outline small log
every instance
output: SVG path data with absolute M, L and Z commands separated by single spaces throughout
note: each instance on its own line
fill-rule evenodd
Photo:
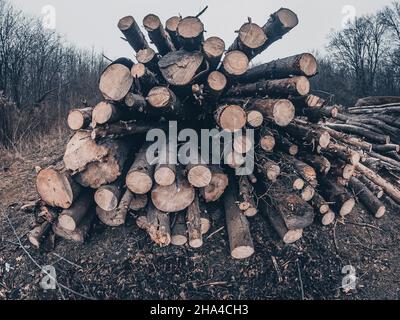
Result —
M 222 65 L 221 72 L 222 72 L 229 78 L 237 78 L 241 76 L 248 70 L 249 64 L 249 60 L 245 54 L 240 51 L 231 51 L 226 54 L 223 60 Z
M 88 213 L 93 203 L 93 196 L 92 192 L 85 192 L 74 202 L 72 206 L 68 209 L 63 210 L 58 219 L 59 226 L 66 230 L 71 232 L 75 231 Z
M 144 64 L 139 63 L 134 65 L 131 69 L 131 74 L 132 76 L 135 80 L 136 86 L 139 92 L 145 95 L 154 87 L 159 85 L 159 82 L 154 74 L 148 69 L 146 67 Z
M 148 33 L 149 37 L 154 44 L 157 48 L 159 53 L 163 56 L 170 52 L 176 50 L 169 36 L 165 31 L 163 26 L 158 16 L 153 14 L 149 14 L 143 19 L 143 23 L 144 27 Z
M 324 149 L 328 147 L 330 142 L 330 134 L 326 131 L 310 127 L 311 126 L 304 126 L 298 123 L 291 123 L 286 126 L 285 130 L 294 138 L 298 140 L 302 140 L 308 143 L 313 145 L 317 144 Z
M 51 229 L 51 223 L 47 221 L 46 221 L 32 230 L 31 230 L 27 236 L 29 241 L 35 249 L 40 249 L 47 236 L 48 236 Z
M 121 109 L 115 104 L 111 102 L 105 101 L 98 103 L 93 110 L 92 121 L 93 128 L 94 127 L 98 124 L 102 125 L 103 124 L 116 122 L 122 119 L 123 115 L 123 113 Z
M 97 205 L 102 209 L 106 211 L 111 211 L 117 208 L 121 198 L 123 194 L 123 186 L 122 179 L 118 179 L 117 181 L 111 184 L 102 186 L 98 189 L 96 191 L 94 195 L 94 199 Z
M 129 210 L 132 211 L 137 212 L 147 207 L 149 199 L 147 194 L 142 195 L 134 194 L 132 196 L 131 202 L 129 206 Z
M 245 154 L 251 151 L 254 147 L 254 142 L 250 138 L 245 135 L 239 134 L 241 135 L 236 135 L 234 138 L 233 145 L 233 149 L 237 152 L 241 154 Z
M 191 51 L 200 50 L 201 46 L 204 41 L 204 26 L 200 19 L 196 17 L 187 17 L 182 19 L 179 23 L 177 27 L 177 32 L 179 39 L 180 43 L 185 50 Z
M 168 186 L 172 185 L 175 181 L 176 177 L 176 164 L 171 164 L 172 162 L 170 158 L 177 154 L 177 150 L 173 144 L 165 144 L 160 151 L 159 156 L 159 162 L 156 166 L 154 176 L 155 181 L 158 185 L 163 186 Z
M 261 79 L 282 79 L 287 78 L 291 76 L 302 76 L 311 77 L 317 74 L 317 62 L 315 58 L 311 53 L 307 53 L 300 54 L 281 59 L 275 60 L 271 62 L 258 65 L 252 68 L 245 73 L 240 79 L 241 82 L 249 83 L 253 83 L 258 81 Z
M 335 163 L 332 166 L 332 174 L 333 176 L 342 178 L 346 180 L 348 180 L 354 175 L 355 171 L 355 166 L 350 164 L 348 164 L 338 159 L 337 159 Z
M 314 168 L 304 162 L 293 157 L 292 156 L 291 161 L 291 162 L 297 171 L 300 176 L 314 188 L 318 185 L 317 174 Z
M 330 178 L 322 177 L 320 180 L 321 187 L 320 190 L 326 200 L 333 203 L 333 209 L 343 217 L 351 213 L 355 205 L 355 199 L 349 195 L 344 187 L 335 182 Z
M 246 113 L 243 108 L 238 105 L 225 105 L 218 107 L 215 113 L 215 119 L 218 125 L 223 129 L 229 132 L 235 132 L 240 130 L 245 127 L 247 121 L 247 117 Z
M 147 100 L 150 106 L 153 108 L 160 110 L 164 112 L 169 112 L 180 113 L 181 106 L 180 102 L 176 96 L 173 91 L 166 87 L 158 87 L 158 86 L 151 89 L 148 95 Z
M 148 163 L 146 154 L 149 144 L 145 143 L 136 155 L 135 160 L 128 173 L 126 177 L 126 184 L 130 191 L 134 193 L 142 195 L 148 193 L 152 189 L 153 185 L 154 165 Z
M 354 165 L 358 164 L 360 162 L 361 156 L 359 152 L 355 151 L 348 147 L 347 146 L 336 143 L 331 142 L 328 146 L 327 151 L 329 151 L 332 155 L 341 159 L 344 161 L 347 161 Z
M 193 248 L 199 248 L 203 245 L 203 241 L 201 227 L 202 227 L 201 222 L 201 213 L 198 196 L 196 195 L 194 200 L 187 210 L 187 226 L 189 238 L 189 245 Z
M 253 99 L 248 102 L 247 109 L 250 110 L 255 110 L 261 113 L 265 117 L 269 118 L 271 120 L 277 125 L 281 127 L 286 127 L 294 118 L 295 114 L 295 110 L 293 104 L 289 100 L 283 99 Z
M 377 133 L 367 129 L 353 125 L 345 124 L 329 123 L 324 124 L 329 128 L 346 133 L 351 134 L 357 135 L 367 139 L 372 142 L 380 143 L 382 144 L 386 144 L 390 142 L 390 137 L 386 135 Z
M 152 48 L 146 48 L 137 52 L 136 58 L 138 62 L 138 63 L 142 64 L 149 70 L 155 74 L 159 74 L 160 72 L 158 65 L 159 60 L 159 56 L 157 54 Z
M 138 215 L 136 221 L 136 225 L 137 225 L 139 229 L 148 231 L 147 230 L 149 226 L 148 220 L 147 217 L 147 212 L 144 210 L 142 210 L 138 212 Z M 147 208 L 147 203 L 146 206 Z
M 214 71 L 209 74 L 209 75 L 207 79 L 207 92 L 209 92 L 214 98 L 218 98 L 222 93 L 226 87 L 227 85 L 227 80 L 224 74 L 218 71 Z
M 181 45 L 177 31 L 178 25 L 182 18 L 177 16 L 173 16 L 166 21 L 165 28 L 166 32 L 168 33 L 173 44 L 176 49 L 179 50 L 181 47 Z
M 69 112 L 67 121 L 69 128 L 76 131 L 77 130 L 84 129 L 88 127 L 92 121 L 92 116 L 93 108 L 91 107 L 86 107 L 88 108 L 78 109 L 74 109 Z
M 58 236 L 68 241 L 72 241 L 81 244 L 83 244 L 87 238 L 92 225 L 94 219 L 94 215 L 93 212 L 89 212 L 84 218 L 81 222 L 79 226 L 73 231 L 68 231 L 63 228 L 57 223 L 53 224 L 53 232 Z
M 71 178 L 67 172 L 58 170 L 54 168 L 48 168 L 40 171 L 36 179 L 36 188 L 38 193 L 43 201 L 47 204 L 53 207 L 59 207 L 65 209 L 69 208 L 74 202 L 78 197 L 81 191 L 81 187 Z
M 202 49 L 203 53 L 205 56 L 210 65 L 210 69 L 215 70 L 219 66 L 220 62 L 225 50 L 225 43 L 221 38 L 217 37 L 211 37 L 209 38 L 203 42 Z
M 336 218 L 336 217 L 335 213 L 331 210 L 330 210 L 325 214 L 324 214 L 318 218 L 323 226 L 328 226 L 334 223 Z
M 100 78 L 99 88 L 103 96 L 106 100 L 119 101 L 125 98 L 132 86 L 133 82 L 133 78 L 130 71 L 133 65 L 132 61 L 126 58 L 120 58 L 109 65 L 103 72 Z
M 286 173 L 283 175 L 282 176 L 289 186 L 291 186 L 293 190 L 299 191 L 303 190 L 306 184 L 304 180 L 302 178 L 301 179 L 297 173 Z
M 323 175 L 327 175 L 330 172 L 331 168 L 331 162 L 325 157 L 321 155 L 318 155 L 306 153 L 301 153 L 299 157 L 302 160 L 310 165 L 319 173 Z
M 228 52 L 237 50 L 245 53 L 250 60 L 254 58 L 262 49 L 267 40 L 267 36 L 261 27 L 254 23 L 249 22 L 242 25 L 238 32 L 238 36 L 228 50 Z
M 349 184 L 352 189 L 357 197 L 366 208 L 371 213 L 377 218 L 382 218 L 386 212 L 386 208 L 383 204 L 361 181 L 354 177 L 349 180 Z
M 262 159 L 262 161 L 258 164 L 259 168 L 265 175 L 268 180 L 272 182 L 276 182 L 281 173 L 281 169 L 279 165 L 276 163 L 272 161 L 268 161 L 264 159 Z
M 183 213 L 178 213 L 175 218 L 175 222 L 172 229 L 171 236 L 171 244 L 175 245 L 176 246 L 183 246 L 188 242 L 187 229 L 186 221 L 185 216 Z
M 209 212 L 207 204 L 205 203 L 203 199 L 199 198 L 201 218 L 201 231 L 202 235 L 203 235 L 207 234 L 210 230 L 212 226 L 211 216 Z
M 400 149 L 400 145 L 396 144 L 387 144 L 381 145 L 373 144 L 372 147 L 372 151 L 380 153 L 385 153 L 389 152 L 394 151 L 398 153 L 399 153 Z
M 230 185 L 227 190 L 224 197 L 224 204 L 226 217 L 226 221 L 229 238 L 231 256 L 236 259 L 245 259 L 249 257 L 254 254 L 254 247 L 253 242 L 250 231 L 249 223 L 246 217 L 242 213 L 236 203 L 237 199 L 232 185 Z
M 139 25 L 136 22 L 132 16 L 126 16 L 119 20 L 118 27 L 124 35 L 126 39 L 133 49 L 137 52 L 141 51 L 140 50 L 148 48 L 149 46 L 143 34 L 140 29 Z
M 380 199 L 384 196 L 384 192 L 382 188 L 374 183 L 369 179 L 363 175 L 357 175 L 357 177 L 374 195 L 375 196 L 379 199 Z
M 212 177 L 212 173 L 208 166 L 204 164 L 200 152 L 195 159 L 192 159 L 191 163 L 187 165 L 186 169 L 187 173 L 188 180 L 191 185 L 197 188 L 201 188 L 206 187 L 211 183 Z
M 272 152 L 274 149 L 276 145 L 276 141 L 274 136 L 270 133 L 266 132 L 263 132 L 261 137 L 260 138 L 260 145 L 263 150 L 267 152 Z
M 131 110 L 136 110 L 139 112 L 144 112 L 146 108 L 147 104 L 146 100 L 143 96 L 136 94 L 132 93 L 128 93 L 126 97 L 125 98 L 125 105 Z
M 295 144 L 285 137 L 282 137 L 284 136 L 278 134 L 274 134 L 277 149 L 278 149 L 292 156 L 296 156 L 297 155 L 299 151 L 299 147 Z
M 209 185 L 201 189 L 201 194 L 206 203 L 215 202 L 219 200 L 225 191 L 228 185 L 228 176 L 217 166 L 210 166 L 210 168 L 212 175 L 211 181 Z
M 262 113 L 256 110 L 251 110 L 247 112 L 247 125 L 252 128 L 255 129 L 259 128 L 263 125 L 264 121 L 264 117 Z M 273 136 L 272 137 L 273 139 Z
M 162 212 L 155 207 L 151 202 L 147 209 L 147 216 L 148 226 L 147 231 L 151 238 L 153 242 L 162 247 L 170 246 L 171 242 L 170 217 L 169 214 Z
M 244 215 L 248 217 L 252 217 L 256 215 L 258 212 L 257 206 L 255 201 L 253 191 L 254 193 L 254 188 L 251 184 L 247 176 L 243 176 L 239 178 L 239 186 L 238 201 L 240 210 L 244 213 Z
M 313 199 L 311 201 L 312 206 L 321 214 L 323 215 L 327 214 L 330 210 L 330 206 L 320 194 L 316 192 L 314 195 Z
M 239 84 L 233 87 L 227 91 L 227 97 L 243 97 L 257 96 L 264 97 L 268 95 L 269 97 L 282 98 L 286 98 L 291 95 L 294 96 L 302 96 L 308 94 L 310 90 L 310 82 L 306 77 L 302 76 L 299 76 L 290 78 L 275 80 L 263 80 L 258 82 L 247 84 Z
M 310 185 L 306 185 L 301 191 L 301 199 L 305 201 L 306 202 L 310 202 L 313 198 L 315 194 L 315 188 Z
M 333 138 L 338 140 L 346 144 L 354 147 L 361 150 L 367 151 L 371 151 L 372 149 L 372 144 L 364 141 L 358 138 L 352 137 L 346 134 L 323 126 L 323 129 L 327 131 L 332 137 Z
M 164 212 L 172 213 L 179 212 L 184 210 L 193 202 L 195 195 L 195 190 L 185 177 L 183 171 L 178 169 L 177 172 L 176 182 L 170 186 L 164 187 L 158 186 L 158 185 L 153 188 L 151 195 L 152 200 L 155 206 L 160 210 Z
M 113 139 L 137 135 L 142 133 L 146 133 L 151 130 L 155 128 L 162 128 L 162 125 L 156 123 L 152 123 L 148 121 L 144 122 L 129 121 L 125 122 L 124 120 L 119 122 L 105 125 L 100 127 L 96 127 L 90 134 L 91 140 L 97 140 L 107 138 Z

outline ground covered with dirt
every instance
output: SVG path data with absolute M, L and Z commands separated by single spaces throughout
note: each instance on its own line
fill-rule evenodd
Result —
M 305 232 L 304 238 L 294 245 L 285 246 L 279 241 L 264 217 L 260 215 L 250 220 L 256 253 L 246 261 L 235 261 L 230 257 L 228 238 L 223 219 L 215 224 L 201 249 L 169 247 L 165 249 L 157 248 L 143 231 L 139 230 L 131 217 L 125 227 L 112 229 L 96 222 L 88 242 L 84 245 L 78 245 L 57 239 L 55 251 L 49 252 L 38 252 L 31 247 L 26 237 L 35 220 L 35 213 L 20 211 L 21 206 L 37 198 L 34 185 L 36 166 L 44 167 L 61 162 L 63 151 L 59 146 L 64 143 L 55 143 L 23 156 L 16 156 L 0 151 L 0 299 L 217 299 L 398 299 L 400 295 L 400 213 L 392 208 L 382 220 L 377 220 L 361 209 L 355 211 L 343 221 L 338 221 L 331 227 L 322 227 L 317 223 Z M 54 265 L 60 286 L 55 290 L 44 291 L 39 284 L 43 276 L 40 266 Z M 342 290 L 343 268 L 350 265 L 355 268 L 357 278 L 356 289 L 346 293 Z

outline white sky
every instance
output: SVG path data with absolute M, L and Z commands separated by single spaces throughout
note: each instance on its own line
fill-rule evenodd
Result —
M 208 4 L 210 8 L 201 16 L 207 30 L 206 37 L 215 35 L 223 38 L 229 47 L 235 37 L 234 31 L 239 29 L 241 25 L 247 21 L 247 17 L 251 17 L 256 24 L 263 25 L 268 19 L 269 15 L 281 7 L 290 8 L 298 14 L 300 22 L 298 26 L 256 59 L 264 61 L 316 49 L 323 52 L 327 42 L 327 34 L 333 29 L 340 29 L 346 14 L 343 10 L 348 6 L 354 9 L 357 15 L 373 13 L 392 2 L 390 0 L 248 0 L 81 0 L 9 0 L 15 6 L 30 14 L 40 15 L 44 5 L 53 5 L 56 11 L 56 30 L 66 37 L 68 41 L 80 47 L 94 47 L 97 51 L 102 51 L 111 58 L 116 58 L 125 56 L 132 58 L 134 53 L 127 43 L 120 39 L 121 34 L 117 27 L 118 19 L 128 14 L 134 16 L 140 26 L 144 16 L 149 13 L 156 13 L 164 22 L 171 16 L 179 14 L 184 16 L 196 14 Z

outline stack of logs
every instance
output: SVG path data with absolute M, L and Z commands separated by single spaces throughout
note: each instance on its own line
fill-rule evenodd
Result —
M 132 16 L 121 18 L 118 25 L 126 41 L 136 52 L 136 62 L 124 57 L 111 63 L 102 74 L 99 87 L 104 99 L 95 106 L 71 110 L 68 116 L 68 126 L 75 131 L 67 146 L 62 168 L 51 167 L 40 171 L 37 178 L 37 190 L 46 206 L 40 213 L 41 223 L 28 235 L 32 244 L 39 248 L 49 234 L 80 242 L 84 241 L 96 216 L 104 224 L 114 227 L 124 225 L 129 214 L 134 215 L 138 226 L 147 231 L 153 241 L 160 246 L 189 244 L 193 248 L 201 247 L 206 234 L 224 210 L 232 257 L 241 259 L 252 256 L 254 249 L 248 218 L 260 212 L 269 222 L 283 241 L 288 244 L 301 239 L 304 230 L 316 220 L 323 225 L 329 225 L 352 212 L 357 199 L 378 219 L 385 214 L 385 206 L 380 200 L 385 195 L 400 203 L 400 190 L 387 177 L 393 168 L 399 168 L 397 133 L 400 123 L 386 111 L 394 106 L 356 107 L 344 112 L 342 107 L 329 105 L 324 99 L 310 93 L 309 78 L 317 74 L 317 63 L 312 54 L 304 53 L 250 67 L 250 61 L 299 24 L 297 15 L 289 9 L 281 8 L 263 25 L 258 25 L 250 19 L 240 27 L 235 40 L 227 50 L 223 40 L 217 37 L 204 38 L 204 25 L 198 16 L 169 18 L 164 26 L 156 15 L 150 14 L 142 20 L 151 43 L 147 39 Z M 232 152 L 224 155 L 224 165 L 205 165 L 199 149 L 197 160 L 185 165 L 172 163 L 149 163 L 147 153 L 151 145 L 146 141 L 146 134 L 155 127 L 166 131 L 169 120 L 177 120 L 179 129 L 191 128 L 195 130 L 219 128 L 231 133 L 255 131 L 255 140 L 245 134 L 235 135 Z M 234 170 L 244 165 L 245 155 L 254 152 L 255 172 L 245 176 L 236 176 Z M 166 159 L 177 151 L 175 145 L 170 143 L 158 152 Z M 387 171 L 387 176 L 378 175 L 376 168 Z

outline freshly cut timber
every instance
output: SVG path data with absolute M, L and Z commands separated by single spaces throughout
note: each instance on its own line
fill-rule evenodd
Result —
M 149 14 L 143 19 L 143 23 L 144 27 L 148 33 L 149 37 L 156 47 L 157 47 L 158 51 L 161 55 L 165 55 L 170 52 L 176 50 L 169 36 L 165 31 L 163 26 L 158 16 L 153 14 Z
M 151 197 L 154 204 L 156 208 L 164 212 L 170 213 L 174 213 L 182 211 L 189 207 L 189 206 L 193 201 L 195 197 L 195 190 L 185 177 L 182 169 L 178 169 L 177 172 L 176 182 L 170 186 L 163 187 L 158 185 L 154 187 L 151 193 Z
M 225 105 L 218 107 L 215 113 L 215 119 L 218 125 L 223 129 L 229 132 L 235 132 L 240 130 L 245 127 L 247 120 L 247 115 L 245 111 L 241 106 L 237 105 Z
M 118 27 L 124 35 L 126 39 L 133 49 L 137 52 L 138 52 L 143 49 L 148 48 L 149 46 L 144 36 L 135 20 L 132 16 L 126 16 L 119 20 Z
M 148 93 L 153 87 L 159 85 L 159 81 L 157 79 L 156 75 L 151 72 L 144 64 L 140 63 L 138 63 L 133 66 L 131 70 L 131 74 L 132 76 L 135 80 L 135 84 L 137 91 L 144 95 Z
M 398 96 L 373 96 L 371 97 L 367 97 L 360 99 L 356 102 L 355 107 L 364 107 L 384 105 L 389 104 L 393 104 L 395 103 L 400 104 L 400 97 Z
M 224 173 L 220 167 L 214 165 L 210 167 L 212 175 L 211 181 L 209 185 L 201 189 L 201 194 L 206 203 L 215 202 L 219 200 L 225 191 L 228 185 L 228 175 Z
M 162 247 L 167 246 L 171 244 L 170 216 L 170 215 L 159 210 L 150 202 L 147 211 L 147 218 L 148 224 L 147 231 L 154 242 Z
M 338 212 L 342 217 L 347 215 L 351 213 L 355 205 L 355 201 L 353 197 L 349 195 L 349 194 L 344 187 L 333 181 L 333 179 L 325 177 L 320 179 L 321 187 L 320 191 L 323 195 L 325 199 L 331 203 L 336 212 Z
M 251 110 L 255 110 L 260 112 L 263 116 L 268 118 L 272 120 L 276 124 L 281 127 L 285 127 L 294 119 L 295 113 L 295 109 L 293 105 L 289 100 L 283 99 L 253 99 L 249 101 L 247 109 Z
M 126 190 L 118 204 L 117 208 L 108 211 L 103 209 L 99 207 L 96 207 L 96 212 L 98 217 L 100 221 L 104 223 L 105 225 L 113 227 L 117 227 L 125 224 L 126 219 L 131 202 L 134 197 L 133 193 L 129 190 Z
M 41 248 L 42 244 L 45 240 L 49 234 L 51 230 L 51 224 L 49 221 L 45 221 L 45 222 L 31 230 L 28 235 L 28 239 L 34 248 L 39 249 Z
M 207 164 L 202 164 L 205 163 L 200 152 L 199 152 L 186 167 L 188 180 L 191 185 L 197 188 L 201 188 L 206 187 L 211 183 L 212 177 L 212 173 Z
M 173 162 L 172 157 L 177 154 L 176 145 L 172 144 L 164 144 L 159 152 L 159 161 L 155 169 L 154 178 L 156 183 L 161 186 L 168 186 L 172 185 L 175 181 L 176 177 L 176 166 Z
M 201 213 L 198 195 L 196 193 L 194 200 L 187 210 L 187 225 L 189 241 L 189 245 L 193 248 L 199 248 L 203 245 L 202 228 L 201 217 Z
M 249 60 L 245 54 L 243 52 L 235 50 L 236 51 L 231 51 L 226 54 L 223 60 L 222 65 L 222 70 L 225 75 L 229 78 L 236 78 L 243 75 L 248 69 L 249 65 Z
M 91 107 L 86 107 L 88 108 L 78 109 L 74 109 L 70 111 L 68 117 L 67 121 L 69 128 L 73 130 L 77 130 L 84 129 L 88 127 L 92 121 L 92 116 L 93 108 Z
M 105 101 L 98 103 L 93 110 L 92 119 L 93 124 L 104 124 L 109 123 L 116 122 L 122 119 L 123 115 L 122 111 L 118 106 L 111 102 Z
M 182 18 L 177 16 L 173 16 L 166 21 L 165 28 L 170 37 L 171 40 L 174 45 L 174 46 L 178 51 L 181 47 L 181 45 L 177 31 L 178 25 Z
M 200 50 L 201 45 L 204 41 L 204 26 L 200 19 L 196 17 L 186 17 L 180 21 L 177 27 L 177 33 L 181 44 L 184 49 L 191 51 Z
M 190 84 L 200 70 L 204 60 L 204 56 L 199 51 L 191 52 L 180 49 L 180 50 L 172 52 L 160 59 L 159 63 L 159 67 L 162 74 L 165 79 L 170 85 L 179 86 L 186 86 Z
M 249 257 L 254 254 L 254 247 L 252 237 L 250 231 L 249 223 L 247 219 L 243 214 L 237 205 L 237 197 L 235 194 L 234 188 L 231 184 L 227 189 L 224 196 L 224 204 L 226 216 L 226 221 L 229 238 L 231 256 L 236 259 L 245 259 Z
M 147 104 L 146 100 L 143 96 L 136 94 L 132 93 L 128 93 L 126 97 L 125 98 L 125 105 L 131 110 L 136 110 L 143 113 L 146 108 Z
M 262 79 L 282 79 L 287 78 L 291 76 L 302 76 L 311 77 L 317 74 L 317 62 L 315 58 L 311 53 L 307 53 L 300 54 L 281 59 L 275 60 L 271 62 L 258 65 L 248 70 L 240 79 L 241 82 L 250 83 L 256 82 Z
M 254 148 L 254 144 L 251 138 L 250 139 L 247 135 L 239 134 L 241 135 L 236 135 L 234 138 L 233 147 L 235 151 L 241 154 L 245 154 L 249 152 Z
M 227 85 L 227 80 L 225 76 L 225 75 L 218 71 L 214 71 L 209 74 L 207 81 L 207 88 L 214 97 L 219 97 L 219 95 L 223 92 Z
M 43 201 L 49 205 L 53 207 L 58 207 L 66 209 L 71 207 L 71 206 L 80 194 L 82 189 L 72 178 L 67 172 L 62 170 L 58 170 L 55 168 L 48 168 L 40 171 L 37 176 L 36 181 L 36 188 L 38 193 Z
M 93 196 L 92 192 L 84 192 L 73 204 L 69 209 L 63 210 L 59 217 L 58 222 L 61 227 L 66 230 L 72 232 L 76 230 L 81 222 L 88 213 L 93 203 Z
M 225 50 L 225 43 L 221 38 L 217 37 L 210 37 L 203 42 L 202 49 L 205 56 L 210 65 L 210 68 L 214 70 L 217 69 L 217 68 L 220 63 Z
M 175 245 L 176 246 L 182 246 L 184 245 L 188 242 L 187 229 L 186 221 L 185 216 L 183 213 L 177 213 L 175 217 L 175 221 L 172 228 L 171 233 L 171 244 Z
M 120 58 L 112 63 L 105 69 L 100 78 L 100 82 L 99 87 L 101 92 L 106 100 L 119 101 L 125 98 L 132 86 L 133 82 L 133 78 L 131 74 L 131 69 L 133 65 L 132 61 L 126 58 Z
M 136 155 L 135 160 L 128 173 L 126 177 L 126 184 L 129 189 L 134 193 L 139 194 L 146 194 L 151 190 L 153 185 L 154 165 L 149 163 L 146 155 L 149 144 L 144 144 Z
M 149 199 L 148 195 L 147 194 L 141 195 L 136 194 L 132 194 L 132 198 L 129 206 L 129 210 L 137 212 L 147 207 Z
M 257 205 L 255 201 L 253 191 L 254 193 L 254 188 L 251 184 L 247 176 L 243 176 L 239 178 L 239 190 L 238 197 L 239 207 L 241 211 L 243 211 L 244 215 L 248 217 L 252 217 L 256 215 L 258 212 Z
M 95 191 L 94 197 L 96 204 L 102 209 L 106 211 L 110 211 L 116 209 L 122 196 L 122 191 L 123 183 L 122 179 L 118 179 L 117 181 L 111 184 L 102 186 Z
M 148 121 L 144 122 L 128 121 L 121 121 L 116 123 L 108 124 L 94 128 L 90 134 L 90 138 L 93 140 L 98 140 L 106 138 L 111 139 L 123 138 L 124 137 L 141 134 L 142 133 L 146 133 L 152 129 L 157 128 L 162 128 L 163 126 L 158 123 L 152 123 Z
M 330 210 L 330 206 L 320 194 L 316 192 L 314 195 L 313 199 L 311 201 L 312 206 L 321 214 L 327 214 Z
M 155 51 L 151 48 L 146 48 L 137 52 L 136 58 L 138 62 L 139 63 L 143 64 L 147 69 L 156 74 L 160 73 L 159 72 L 158 64 L 159 60 L 159 57 Z
M 264 130 L 261 134 L 260 139 L 260 146 L 264 151 L 269 152 L 273 151 L 276 145 L 276 140 L 274 136 L 273 137 L 273 133 L 268 130 Z
M 247 112 L 247 123 L 250 127 L 255 128 L 259 128 L 263 125 L 264 121 L 264 117 L 262 113 L 258 111 L 254 110 L 251 110 Z
M 78 243 L 83 244 L 88 236 L 94 219 L 94 214 L 93 212 L 89 212 L 84 218 L 79 225 L 74 231 L 70 231 L 66 230 L 59 225 L 59 223 L 54 223 L 53 226 L 53 232 L 58 236 L 66 240 L 71 241 Z

